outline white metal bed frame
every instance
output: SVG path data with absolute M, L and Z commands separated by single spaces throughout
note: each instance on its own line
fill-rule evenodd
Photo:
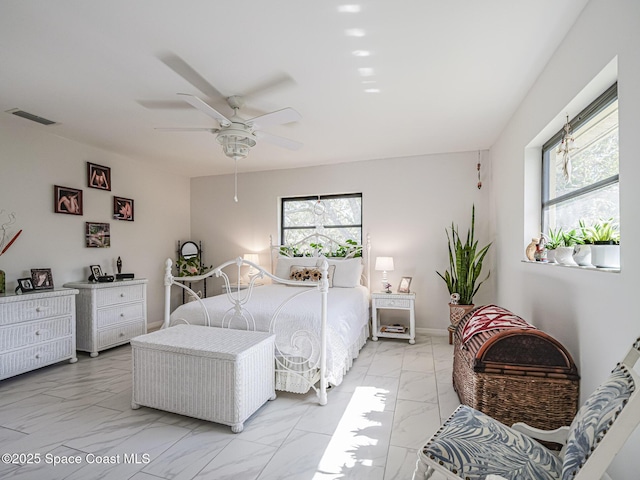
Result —
M 303 257 L 323 258 L 319 266 L 322 274 L 320 282 L 305 282 L 305 286 L 314 287 L 320 291 L 320 337 L 318 355 L 314 353 L 316 332 L 301 330 L 296 331 L 291 337 L 291 347 L 297 351 L 298 342 L 304 342 L 311 347 L 311 354 L 307 357 L 291 358 L 291 353 L 285 354 L 276 347 L 275 357 L 276 365 L 276 375 L 293 375 L 308 385 L 306 391 L 312 389 L 316 392 L 320 406 L 327 404 L 327 329 L 328 263 L 325 255 L 339 250 L 344 255 L 336 258 L 345 259 L 362 257 L 365 269 L 361 283 L 369 289 L 370 269 L 370 240 L 367 234 L 366 245 L 342 244 L 323 234 L 315 233 L 292 245 L 274 245 L 270 237 L 271 270 L 274 271 L 274 260 L 278 255 L 292 257 L 301 252 Z M 243 320 L 247 330 L 256 330 L 254 317 L 246 307 L 250 300 L 257 281 L 269 278 L 271 282 L 285 285 L 300 286 L 300 282 L 278 277 L 254 263 L 239 257 L 222 264 L 201 275 L 184 277 L 177 277 L 172 274 L 172 259 L 166 259 L 164 280 L 165 292 L 165 307 L 163 328 L 170 327 L 171 301 L 171 288 L 174 284 L 187 292 L 189 296 L 199 303 L 205 317 L 207 326 L 211 326 L 211 320 L 205 305 L 198 294 L 185 284 L 215 276 L 223 279 L 227 298 L 231 304 L 221 321 L 222 326 L 230 327 L 234 320 Z M 269 331 L 273 333 L 277 331 L 277 322 L 281 312 L 293 299 L 309 293 L 313 288 L 307 288 L 297 291 L 280 304 L 270 319 Z M 249 283 L 241 292 L 241 270 L 243 266 L 253 267 L 258 273 L 250 277 Z M 235 265 L 237 281 L 231 281 L 225 269 Z M 304 248 L 310 243 L 314 243 L 315 247 Z

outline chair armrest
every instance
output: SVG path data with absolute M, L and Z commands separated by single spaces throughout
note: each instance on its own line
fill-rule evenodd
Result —
M 565 446 L 568 437 L 570 426 L 563 426 L 553 430 L 541 430 L 522 422 L 519 422 L 511 426 L 512 429 L 538 440 L 557 443 Z

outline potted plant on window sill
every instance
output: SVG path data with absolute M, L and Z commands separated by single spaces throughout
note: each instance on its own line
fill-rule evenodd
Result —
M 578 264 L 573 260 L 574 249 L 576 245 L 583 243 L 583 241 L 581 237 L 575 229 L 561 232 L 561 240 L 560 244 L 557 248 L 555 258 L 557 263 L 564 265 L 569 265 L 574 266 Z
M 449 293 L 454 298 L 459 297 L 457 304 L 449 303 L 450 309 L 450 324 L 455 327 L 465 314 L 474 307 L 473 298 L 482 284 L 489 278 L 490 271 L 483 280 L 479 281 L 483 261 L 490 247 L 491 243 L 478 250 L 478 242 L 475 238 L 475 207 L 473 205 L 471 226 L 467 233 L 466 240 L 463 244 L 456 226 L 452 223 L 450 232 L 446 230 L 448 245 L 450 269 L 442 273 L 436 272 L 446 283 Z
M 586 229 L 585 243 L 589 243 L 591 250 L 591 262 L 595 267 L 604 268 L 620 268 L 620 239 L 619 226 L 611 219 L 606 220 L 601 220 Z
M 557 229 L 549 229 L 547 236 L 546 234 L 547 240 L 545 244 L 547 259 L 548 263 L 556 263 L 556 256 L 558 247 L 560 247 L 563 241 L 563 230 L 561 227 Z

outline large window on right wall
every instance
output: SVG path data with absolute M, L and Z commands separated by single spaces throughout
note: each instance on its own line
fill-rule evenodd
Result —
M 569 120 L 570 134 L 574 139 L 573 148 L 569 153 L 570 161 L 569 176 L 565 167 L 565 156 L 559 147 L 567 133 L 564 128 L 545 143 L 542 150 L 542 224 L 544 232 L 557 231 L 569 232 L 575 230 L 579 234 L 581 224 L 589 227 L 601 222 L 608 222 L 620 228 L 619 201 L 618 108 L 617 82 L 608 89 L 577 116 Z

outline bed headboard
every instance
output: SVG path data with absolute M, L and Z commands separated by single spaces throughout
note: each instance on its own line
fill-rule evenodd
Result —
M 362 258 L 363 272 L 361 282 L 363 285 L 370 289 L 370 254 L 371 246 L 369 233 L 366 237 L 365 243 L 362 245 L 352 241 L 341 243 L 322 233 L 314 233 L 293 244 L 283 245 L 274 244 L 272 235 L 270 238 L 270 249 L 271 273 L 275 275 L 276 269 L 276 264 L 278 257 L 310 257 L 315 258 L 324 257 L 338 260 L 343 259 Z

